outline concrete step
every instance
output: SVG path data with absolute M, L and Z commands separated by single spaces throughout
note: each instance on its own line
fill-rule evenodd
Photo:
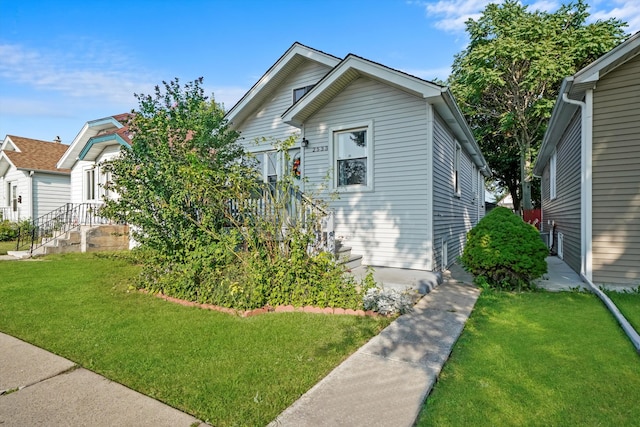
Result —
M 343 259 L 345 260 L 339 263 L 343 266 L 345 270 L 349 271 L 362 265 L 362 255 L 353 255 L 353 254 L 348 257 Z

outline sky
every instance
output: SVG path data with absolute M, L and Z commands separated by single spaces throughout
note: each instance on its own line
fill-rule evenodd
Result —
M 468 42 L 464 23 L 469 18 L 477 19 L 489 0 L 218 0 L 133 0 L 126 2 L 99 0 L 0 0 L 0 139 L 7 134 L 50 141 L 58 136 L 69 145 L 87 121 L 131 111 L 139 106 L 134 94 L 153 94 L 155 86 L 178 77 L 183 84 L 203 76 L 205 91 L 229 110 L 295 41 L 338 57 L 352 53 L 427 80 L 447 79 L 455 55 L 463 50 Z M 627 33 L 640 31 L 640 0 L 588 0 L 591 21 L 615 17 L 628 23 Z M 522 0 L 532 10 L 554 11 L 562 4 L 561 0 Z

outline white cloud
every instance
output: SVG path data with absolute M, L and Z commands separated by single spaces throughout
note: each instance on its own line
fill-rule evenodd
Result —
M 72 56 L 63 52 L 42 52 L 28 49 L 16 44 L 0 44 L 0 77 L 0 85 L 7 86 L 17 83 L 41 91 L 58 92 L 63 95 L 75 98 L 90 98 L 95 102 L 100 101 L 121 105 L 130 105 L 135 103 L 133 92 L 147 91 L 153 88 L 148 82 L 152 81 L 142 73 L 121 68 L 126 60 L 110 53 L 98 57 L 92 52 L 81 52 Z
M 616 18 L 628 23 L 628 27 L 624 28 L 626 32 L 633 33 L 640 31 L 640 3 L 636 0 L 611 0 L 607 2 L 597 2 L 590 8 L 590 21 L 594 22 L 598 20 L 605 20 L 611 18 Z
M 435 27 L 444 31 L 451 32 L 464 32 L 466 28 L 465 23 L 468 19 L 477 19 L 481 16 L 481 12 L 487 4 L 491 3 L 491 0 L 439 0 L 437 1 L 427 1 L 411 2 L 425 8 L 427 16 L 435 21 Z

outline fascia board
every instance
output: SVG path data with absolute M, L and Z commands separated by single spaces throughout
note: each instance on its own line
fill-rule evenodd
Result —
M 228 121 L 233 123 L 238 116 L 247 108 L 250 108 L 253 100 L 262 92 L 268 88 L 269 84 L 297 55 L 305 58 L 328 66 L 332 68 L 336 66 L 340 61 L 340 59 L 313 49 L 309 48 L 298 43 L 294 43 L 256 83 L 229 111 L 226 115 Z
M 620 44 L 593 62 L 577 72 L 573 77 L 575 85 L 580 85 L 584 83 L 596 82 L 604 75 L 635 56 L 640 53 L 640 32 L 637 32 L 624 42 Z
M 15 166 L 4 152 L 0 152 L 0 176 L 4 176 L 11 168 L 11 167 L 15 168 Z
M 12 141 L 9 135 L 8 134 L 0 147 L 0 150 L 6 150 L 8 145 L 12 148 L 8 151 L 12 151 L 21 152 L 21 151 L 17 145 Z
M 119 129 L 124 126 L 112 117 L 107 117 L 105 118 L 99 119 L 86 122 L 82 129 L 74 139 L 56 165 L 57 168 L 62 169 L 71 169 L 88 142 L 98 132 L 111 126 Z
M 578 107 L 572 104 L 568 104 L 562 101 L 563 94 L 572 92 L 574 82 L 573 77 L 566 77 L 563 81 L 544 135 L 542 143 L 533 170 L 534 175 L 541 176 L 547 163 L 573 115 Z
M 441 89 L 441 97 L 442 101 L 433 103 L 436 110 L 443 117 L 454 133 L 458 141 L 472 158 L 477 167 L 485 177 L 491 177 L 491 171 L 471 130 L 456 102 L 449 88 L 445 87 Z
M 312 104 L 324 93 L 333 87 L 345 76 L 352 71 L 356 71 L 358 75 L 365 76 L 426 99 L 441 95 L 440 86 L 433 84 L 359 57 L 350 54 L 295 104 L 282 114 L 282 120 L 286 123 L 295 126 L 299 126 L 311 115 L 315 112 L 307 109 Z
M 96 145 L 109 142 L 115 142 L 120 145 L 130 148 L 130 144 L 128 143 L 122 138 L 117 134 L 111 134 L 90 138 L 84 146 L 84 147 L 78 156 L 78 160 L 86 160 L 86 157 L 90 150 Z M 92 158 L 88 160 L 93 160 Z

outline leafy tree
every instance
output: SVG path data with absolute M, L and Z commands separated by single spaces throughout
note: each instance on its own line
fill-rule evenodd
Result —
M 510 190 L 514 200 L 514 208 L 532 208 L 532 161 L 538 150 L 563 78 L 576 72 L 614 47 L 624 39 L 623 23 L 615 18 L 586 25 L 588 5 L 582 0 L 561 7 L 554 13 L 531 11 L 517 0 L 506 0 L 501 4 L 489 4 L 478 20 L 469 19 L 466 24 L 470 40 L 468 47 L 455 57 L 450 83 L 452 90 L 467 117 L 479 143 L 500 184 Z M 519 167 L 514 170 L 516 161 Z
M 108 163 L 105 168 L 113 178 L 108 187 L 119 196 L 115 199 L 105 201 L 104 215 L 132 224 L 134 237 L 151 255 L 146 261 L 147 275 L 154 276 L 174 272 L 177 280 L 188 286 L 199 283 L 208 270 L 225 264 L 233 253 L 227 249 L 237 243 L 237 238 L 225 229 L 229 200 L 251 190 L 255 172 L 248 161 L 242 161 L 245 152 L 236 141 L 239 135 L 228 127 L 221 106 L 204 96 L 201 78 L 182 86 L 177 81 L 163 82 L 164 88 L 156 87 L 154 95 L 136 95 L 139 102 L 139 111 L 134 111 L 128 124 L 132 140 L 130 148 L 123 148 L 120 156 Z

